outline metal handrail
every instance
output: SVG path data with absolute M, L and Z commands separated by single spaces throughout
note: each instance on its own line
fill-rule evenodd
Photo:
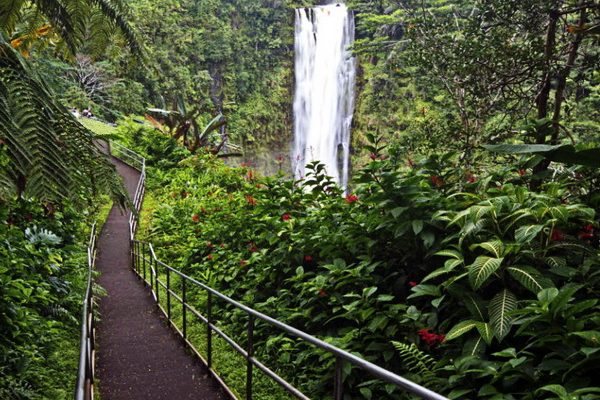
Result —
M 334 378 L 334 400 L 343 400 L 342 370 L 345 362 L 365 370 L 374 377 L 395 385 L 424 399 L 431 400 L 447 400 L 445 397 L 396 374 L 304 332 L 255 310 L 236 301 L 218 291 L 171 267 L 158 259 L 151 243 L 135 240 L 132 243 L 132 253 L 133 269 L 150 287 L 154 299 L 168 320 L 194 352 L 199 355 L 198 351 L 187 338 L 188 312 L 207 326 L 207 359 L 200 357 L 213 375 L 218 378 L 217 373 L 212 368 L 212 333 L 216 334 L 223 338 L 232 348 L 247 360 L 247 370 L 246 399 L 252 399 L 252 367 L 255 366 L 296 398 L 306 400 L 310 398 L 263 364 L 253 356 L 254 346 L 252 339 L 256 320 L 261 320 L 274 327 L 298 338 L 334 355 L 336 362 Z M 214 324 L 212 317 L 213 296 L 220 299 L 245 312 L 248 316 L 248 342 L 245 349 Z M 186 301 L 186 293 L 189 289 L 185 282 L 202 289 L 207 292 L 207 303 L 206 316 L 202 314 Z M 181 331 L 171 317 L 172 312 L 171 297 L 179 301 L 183 314 Z M 176 294 L 171 285 L 171 272 L 182 278 L 181 294 Z M 167 309 L 160 306 L 159 285 L 166 291 L 167 301 Z M 160 279 L 159 268 L 165 275 L 165 280 Z
M 158 259 L 151 243 L 135 240 L 135 232 L 144 192 L 145 174 L 145 159 L 141 164 L 141 173 L 134 199 L 135 213 L 130 213 L 131 255 L 131 264 L 134 271 L 150 288 L 155 301 L 172 326 L 182 337 L 185 342 L 207 367 L 213 376 L 233 398 L 237 398 L 212 367 L 212 338 L 213 332 L 221 337 L 237 352 L 247 359 L 246 376 L 246 400 L 252 399 L 252 387 L 253 367 L 255 366 L 289 393 L 299 399 L 308 400 L 311 399 L 254 357 L 254 327 L 257 319 L 313 345 L 333 355 L 336 360 L 334 379 L 334 400 L 342 400 L 344 395 L 343 378 L 342 372 L 345 362 L 358 367 L 377 378 L 401 388 L 426 400 L 448 400 L 447 398 L 407 379 L 293 327 L 257 311 L 234 300 L 218 291 L 171 267 Z M 247 342 L 245 349 L 213 323 L 212 312 L 213 296 L 230 304 L 248 315 Z M 188 312 L 206 325 L 207 359 L 203 357 L 188 338 L 187 331 L 187 320 Z M 205 290 L 207 295 L 207 305 L 206 316 L 202 314 L 186 301 L 186 282 Z M 171 296 L 179 301 L 182 309 L 182 326 L 180 330 L 171 316 Z M 181 279 L 181 295 L 176 294 L 171 287 L 171 273 L 178 275 Z M 167 309 L 165 310 L 160 303 L 160 286 L 166 290 Z M 159 267 L 166 275 L 166 282 L 160 280 Z M 148 281 L 146 265 L 150 274 Z
M 95 327 L 94 314 L 93 291 L 92 289 L 93 283 L 92 277 L 95 266 L 96 254 L 96 222 L 92 226 L 87 248 L 88 271 L 86 292 L 83 301 L 81 327 L 80 348 L 80 352 L 77 379 L 74 396 L 76 400 L 93 400 L 93 389 L 95 374 Z

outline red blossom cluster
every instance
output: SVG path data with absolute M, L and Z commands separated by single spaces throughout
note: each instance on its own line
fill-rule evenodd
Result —
M 304 262 L 309 263 L 311 263 L 313 261 L 313 257 L 310 255 L 305 255 L 304 258 Z
M 358 201 L 359 200 L 358 196 L 357 196 L 353 194 L 349 194 L 345 197 L 345 201 L 350 204 Z
M 526 174 L 526 170 L 524 169 L 520 169 L 519 168 L 518 173 L 521 176 L 525 176 Z
M 578 236 L 580 240 L 588 239 L 592 239 L 594 236 L 594 229 L 593 225 L 589 224 L 584 226 L 583 226 L 581 230 L 578 232 Z
M 429 328 L 425 328 L 427 329 L 422 329 L 418 331 L 418 334 L 421 340 L 425 342 L 427 345 L 432 346 L 436 345 L 436 344 L 444 342 L 445 338 L 445 335 L 441 334 L 432 333 Z
M 437 187 L 440 187 L 444 185 L 444 182 L 442 178 L 438 176 L 434 175 L 430 177 L 430 179 L 433 185 Z
M 291 215 L 286 213 L 281 216 L 282 221 L 288 221 L 292 218 Z
M 250 195 L 246 195 L 245 197 L 248 204 L 252 206 L 258 205 L 256 204 L 258 203 L 257 201 L 254 197 Z
M 560 229 L 554 228 L 556 229 L 553 229 L 550 237 L 551 241 L 563 241 L 565 238 L 565 234 Z
M 385 160 L 385 155 L 380 155 L 373 153 L 371 153 L 369 157 L 370 157 L 371 160 Z

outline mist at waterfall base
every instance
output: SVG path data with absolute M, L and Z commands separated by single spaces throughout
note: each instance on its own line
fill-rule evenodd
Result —
M 312 8 L 303 8 L 295 10 L 295 91 L 293 108 L 294 112 L 294 142 L 292 152 L 292 165 L 295 178 L 300 179 L 306 175 L 306 163 L 317 160 L 324 164 L 327 172 L 342 188 L 346 188 L 348 183 L 350 156 L 350 132 L 354 103 L 354 86 L 356 62 L 349 49 L 354 40 L 354 18 L 345 5 L 340 3 Z

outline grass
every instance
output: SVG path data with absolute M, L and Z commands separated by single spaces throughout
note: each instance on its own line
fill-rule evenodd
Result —
M 83 117 L 79 118 L 79 122 L 81 122 L 85 127 L 89 129 L 97 135 L 101 137 L 114 135 L 116 127 L 100 121 L 93 119 Z

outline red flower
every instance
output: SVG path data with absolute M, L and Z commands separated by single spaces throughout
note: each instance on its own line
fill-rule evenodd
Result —
M 322 288 L 318 290 L 318 296 L 322 298 L 327 297 L 328 293 Z
M 345 201 L 350 204 L 358 201 L 359 200 L 358 196 L 357 196 L 353 194 L 350 194 L 345 197 Z
M 433 185 L 437 187 L 440 187 L 444 185 L 444 183 L 443 179 L 438 176 L 434 175 L 430 177 L 430 179 Z
M 198 223 L 200 220 L 200 218 L 198 214 L 193 214 L 191 219 L 194 223 Z
M 378 157 L 377 154 L 373 153 L 371 153 L 369 157 L 370 157 L 371 160 L 375 160 L 379 158 Z
M 584 226 L 583 226 L 581 231 L 578 234 L 579 239 L 590 239 L 594 237 L 594 229 L 593 225 L 589 224 Z
M 206 257 L 206 259 L 210 261 L 211 260 L 213 260 L 213 256 L 212 254 L 208 254 Z
M 248 248 L 250 252 L 256 252 L 258 251 L 258 247 L 252 242 L 250 244 L 249 242 Z
M 282 164 L 284 160 L 284 156 L 282 155 L 278 155 L 276 158 L 277 163 L 281 164 L 281 162 Z
M 467 177 L 467 182 L 470 183 L 475 183 L 477 181 L 475 176 L 474 175 L 469 173 L 466 177 Z
M 408 284 L 408 286 L 413 287 L 417 286 L 418 284 L 417 282 L 413 281 L 409 281 Z
M 415 166 L 415 164 L 413 160 L 409 157 L 407 160 L 407 163 L 410 168 L 414 168 Z
M 291 219 L 291 215 L 290 215 L 286 213 L 287 214 L 283 214 L 281 217 L 282 220 L 285 221 L 289 221 Z
M 254 175 L 252 170 L 248 170 L 245 176 L 245 179 L 249 181 L 253 180 L 254 179 Z
M 249 195 L 246 195 L 246 200 L 248 204 L 253 206 L 257 205 L 258 202 L 257 201 L 255 198 Z
M 244 267 L 245 266 L 248 264 L 248 261 L 243 259 L 239 261 L 240 266 Z
M 243 162 L 239 165 L 244 168 L 251 166 L 250 165 L 252 164 L 249 162 Z
M 206 244 L 206 246 L 210 249 L 214 248 L 214 246 L 209 240 Z
M 427 345 L 432 346 L 437 345 L 435 344 L 442 343 L 445 339 L 445 335 L 441 334 L 432 333 L 429 328 L 425 329 L 418 330 L 418 334 L 421 340 L 425 342 Z
M 551 241 L 562 241 L 565 239 L 565 235 L 564 234 L 561 230 L 557 229 L 553 229 L 551 235 Z
M 304 258 L 304 262 L 309 263 L 311 263 L 313 261 L 313 257 L 310 255 L 305 255 Z
M 519 168 L 518 173 L 521 176 L 525 176 L 526 174 L 526 170 L 524 169 L 520 169 Z

